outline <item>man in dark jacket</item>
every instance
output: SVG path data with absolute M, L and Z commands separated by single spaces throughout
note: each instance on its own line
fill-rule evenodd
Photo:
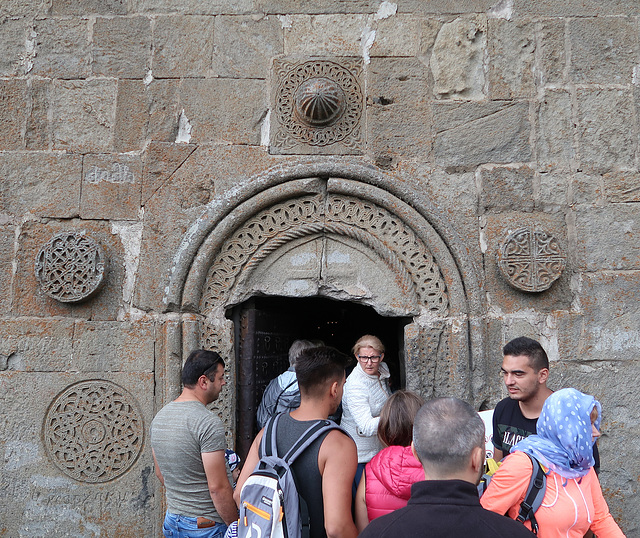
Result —
M 480 505 L 476 486 L 482 473 L 485 455 L 484 422 L 469 404 L 455 398 L 439 398 L 426 402 L 415 417 L 412 447 L 415 455 L 424 467 L 426 481 L 416 482 L 412 487 L 410 499 L 407 506 L 372 521 L 359 536 L 363 538 L 395 538 L 402 536 L 441 538 L 472 536 L 478 538 L 505 536 L 512 538 L 530 538 L 534 535 L 520 523 L 503 516 L 485 510 Z

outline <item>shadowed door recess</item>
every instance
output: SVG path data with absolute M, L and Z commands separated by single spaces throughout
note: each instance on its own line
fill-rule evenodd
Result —
M 357 339 L 364 334 L 373 334 L 381 338 L 386 347 L 385 360 L 390 367 L 393 389 L 405 386 L 403 359 L 401 355 L 403 348 L 402 334 L 404 325 L 410 320 L 403 318 L 382 317 L 370 307 L 353 303 L 319 298 L 307 298 L 303 299 L 255 297 L 233 309 L 232 315 L 235 328 L 237 347 L 237 449 L 241 457 L 245 456 L 257 431 L 256 412 L 264 390 L 269 381 L 288 368 L 288 349 L 295 339 L 320 340 L 351 356 L 351 348 Z

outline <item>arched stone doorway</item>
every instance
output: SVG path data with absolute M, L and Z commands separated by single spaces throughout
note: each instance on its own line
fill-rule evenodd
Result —
M 408 387 L 428 397 L 447 393 L 474 400 L 484 377 L 482 354 L 483 345 L 482 314 L 478 278 L 455 229 L 430 205 L 410 192 L 402 191 L 373 167 L 330 161 L 273 170 L 248 182 L 244 188 L 212 203 L 186 234 L 174 264 L 165 297 L 167 308 L 183 314 L 174 332 L 182 339 L 181 351 L 174 347 L 172 355 L 186 356 L 188 349 L 198 346 L 219 350 L 226 357 L 237 357 L 239 332 L 231 319 L 234 307 L 256 297 L 325 298 L 368 306 L 384 317 L 409 319 L 401 339 Z M 236 390 L 228 390 L 217 407 L 226 420 L 230 437 L 236 433 L 236 414 L 256 412 L 251 409 L 237 409 Z M 237 387 L 236 363 L 229 364 L 229 387 Z M 179 365 L 170 356 L 166 362 L 175 379 Z

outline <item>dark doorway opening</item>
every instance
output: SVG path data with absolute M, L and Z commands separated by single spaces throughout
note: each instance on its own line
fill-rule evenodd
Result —
M 257 432 L 256 411 L 267 383 L 288 368 L 288 349 L 295 339 L 321 340 L 352 357 L 351 349 L 356 340 L 365 333 L 378 336 L 386 346 L 385 359 L 390 369 L 392 390 L 396 390 L 405 386 L 403 349 L 404 326 L 410 322 L 410 318 L 382 317 L 371 307 L 359 304 L 316 297 L 311 298 L 255 297 L 232 309 L 230 317 L 234 320 L 237 364 L 237 428 L 236 449 L 241 457 L 245 457 Z

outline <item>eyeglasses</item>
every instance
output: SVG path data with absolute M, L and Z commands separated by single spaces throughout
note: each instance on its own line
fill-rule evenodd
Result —
M 357 357 L 361 362 L 366 363 L 370 361 L 372 363 L 376 363 L 380 361 L 382 357 L 381 355 L 369 356 L 364 356 L 358 355 Z

